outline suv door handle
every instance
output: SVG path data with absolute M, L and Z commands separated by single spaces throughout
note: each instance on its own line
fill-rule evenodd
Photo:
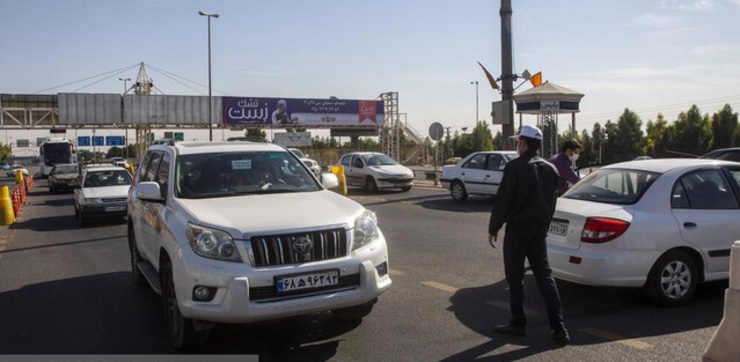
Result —
M 693 222 L 684 222 L 683 226 L 686 228 L 693 228 L 697 227 L 697 224 Z

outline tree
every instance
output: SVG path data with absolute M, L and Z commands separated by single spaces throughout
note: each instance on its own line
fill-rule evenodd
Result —
M 257 137 L 261 138 L 266 139 L 267 136 L 265 130 L 262 128 L 247 128 L 245 134 L 246 137 Z
M 670 155 L 665 151 L 669 142 L 670 132 L 669 133 L 670 127 L 662 114 L 658 114 L 655 122 L 651 121 L 648 121 L 646 127 L 647 134 L 643 146 L 643 154 L 656 158 L 670 157 Z
M 686 112 L 681 112 L 678 116 L 678 118 L 674 124 L 673 131 L 671 137 L 670 149 L 675 151 L 679 154 L 698 156 L 704 154 L 709 149 L 711 140 L 711 129 L 709 126 L 709 119 L 708 115 L 702 116 L 699 109 L 696 105 L 694 105 Z
M 604 157 L 610 161 L 607 163 L 621 162 L 633 159 L 642 154 L 643 133 L 641 128 L 642 122 L 637 114 L 626 108 L 624 112 L 615 125 L 608 120 L 606 127 L 607 141 L 607 153 Z
M 713 115 L 711 124 L 712 134 L 711 149 L 725 148 L 732 147 L 736 144 L 734 138 L 738 122 L 738 114 L 732 112 L 732 107 L 728 104 L 726 104 L 721 111 Z

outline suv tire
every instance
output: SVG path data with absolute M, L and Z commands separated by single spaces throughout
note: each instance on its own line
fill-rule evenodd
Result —
M 163 260 L 160 267 L 161 273 L 161 284 L 163 307 L 167 329 L 171 344 L 174 348 L 179 350 L 188 349 L 202 345 L 207 339 L 210 333 L 210 330 L 199 331 L 195 329 L 195 325 L 193 320 L 185 317 L 181 314 L 178 303 L 173 279 L 172 268 L 169 260 Z
M 129 248 L 131 259 L 132 276 L 132 280 L 135 285 L 144 285 L 145 281 L 144 277 L 141 271 L 137 265 L 141 259 L 136 243 L 133 227 L 130 222 L 128 225 L 128 238 Z

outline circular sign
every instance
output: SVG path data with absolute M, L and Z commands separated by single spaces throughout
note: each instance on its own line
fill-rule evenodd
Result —
M 444 134 L 444 127 L 438 122 L 434 122 L 434 123 L 430 125 L 429 132 L 430 138 L 435 141 L 438 141 L 442 139 Z

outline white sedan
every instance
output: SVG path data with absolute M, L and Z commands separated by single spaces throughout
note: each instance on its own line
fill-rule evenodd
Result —
M 337 164 L 343 166 L 347 184 L 349 186 L 356 186 L 365 188 L 369 192 L 376 192 L 379 190 L 383 190 L 399 188 L 405 192 L 410 190 L 413 186 L 414 172 L 410 169 L 398 163 L 392 158 L 382 153 L 376 152 L 353 152 L 341 156 Z
M 476 194 L 480 195 L 495 196 L 502 178 L 505 164 L 519 156 L 516 151 L 482 151 L 472 153 L 453 165 L 447 165 L 443 167 L 440 181 L 443 187 L 449 190 L 453 200 L 462 202 L 467 200 L 468 196 Z
M 728 279 L 730 250 L 733 243 L 740 238 L 740 164 L 734 162 L 696 159 L 658 159 L 625 162 L 602 167 L 585 177 L 558 199 L 555 212 L 547 238 L 550 265 L 556 278 L 582 284 L 597 286 L 641 287 L 650 301 L 662 306 L 675 306 L 684 304 L 692 298 L 698 282 Z

